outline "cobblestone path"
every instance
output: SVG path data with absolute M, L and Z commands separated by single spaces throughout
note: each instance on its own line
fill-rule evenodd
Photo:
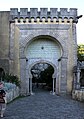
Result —
M 34 95 L 22 98 L 20 98 L 14 101 L 7 105 L 7 108 L 4 116 L 3 119 L 84 119 L 84 103 L 81 103 L 77 101 L 73 100 L 72 100 L 70 96 L 66 96 L 62 95 L 61 96 L 51 95 L 49 92 L 45 91 L 46 92 L 41 91 L 43 92 L 38 92 Z

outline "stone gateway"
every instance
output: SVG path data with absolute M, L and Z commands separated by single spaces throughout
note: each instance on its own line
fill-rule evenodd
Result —
M 59 12 L 57 8 L 50 8 L 49 12 L 47 8 L 41 8 L 39 12 L 37 8 L 30 8 L 29 12 L 27 8 L 21 8 L 19 13 L 18 8 L 11 8 L 10 11 L 1 11 L 0 14 L 0 68 L 2 68 L 3 69 L 5 73 L 9 73 L 15 75 L 16 75 L 20 78 L 21 84 L 21 89 L 20 91 L 21 95 L 25 95 L 32 94 L 32 75 L 31 71 L 32 67 L 39 63 L 46 63 L 52 66 L 54 70 L 53 75 L 52 73 L 53 90 L 53 94 L 66 93 L 71 93 L 73 88 L 73 67 L 78 64 L 77 63 L 77 46 L 76 29 L 76 25 L 78 21 L 77 14 L 77 9 L 73 8 L 68 9 L 66 8 L 60 8 Z

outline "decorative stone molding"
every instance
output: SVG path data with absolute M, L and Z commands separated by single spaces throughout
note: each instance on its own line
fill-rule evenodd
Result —
M 60 10 L 59 12 L 57 8 L 50 8 L 50 11 L 48 11 L 48 8 L 40 8 L 40 11 L 38 11 L 38 8 L 30 8 L 30 10 L 29 12 L 27 8 L 20 8 L 20 12 L 19 13 L 18 8 L 11 8 L 10 11 L 10 22 L 13 22 L 17 20 L 14 18 L 18 18 L 18 23 L 19 21 L 19 19 L 22 24 L 22 20 L 20 20 L 20 18 L 24 18 L 23 19 L 23 23 L 28 23 L 26 22 L 30 23 L 33 22 L 37 23 L 36 22 L 38 23 L 38 21 L 45 23 L 46 22 L 52 23 L 61 22 L 66 22 L 64 21 L 68 22 L 72 22 L 76 23 L 78 22 L 77 15 L 77 9 L 75 8 L 71 8 L 70 7 L 69 12 L 67 8 L 60 8 Z M 29 20 L 26 20 L 27 17 Z M 64 19 L 67 18 L 67 20 Z M 72 19 L 74 20 L 69 20 Z
M 29 18 L 25 18 L 26 23 L 28 23 L 29 22 Z

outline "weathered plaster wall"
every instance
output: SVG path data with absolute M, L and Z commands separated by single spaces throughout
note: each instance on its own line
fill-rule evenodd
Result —
M 20 76 L 20 67 L 19 54 L 19 31 L 18 27 L 15 26 L 15 35 L 14 48 L 14 67 L 15 71 L 14 69 L 14 74 L 18 76 L 19 78 Z
M 68 89 L 67 87 L 68 91 L 72 91 L 73 77 L 73 67 L 76 66 L 77 62 L 77 48 L 76 35 L 76 30 L 75 25 L 77 24 L 70 24 L 70 29 L 68 31 L 68 38 L 67 42 L 68 52 L 67 50 L 68 55 L 68 59 L 67 62 L 68 60 L 67 65 L 67 85 Z
M 20 68 L 19 55 L 19 31 L 18 27 L 14 24 L 10 24 L 10 73 L 16 75 L 20 78 Z
M 6 71 L 4 72 L 9 72 L 9 14 L 10 16 L 9 12 L 0 12 L 0 67 L 4 69 Z

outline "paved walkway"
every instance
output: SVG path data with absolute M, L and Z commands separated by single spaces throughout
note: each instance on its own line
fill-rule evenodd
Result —
M 84 103 L 81 103 L 77 101 L 73 100 L 72 100 L 70 96 L 62 96 L 64 95 L 59 96 L 48 94 L 50 93 L 46 91 L 44 92 L 43 90 L 42 92 L 38 92 L 34 95 L 22 98 L 20 98 L 14 101 L 7 105 L 7 108 L 5 113 L 5 117 L 2 119 L 84 119 Z

